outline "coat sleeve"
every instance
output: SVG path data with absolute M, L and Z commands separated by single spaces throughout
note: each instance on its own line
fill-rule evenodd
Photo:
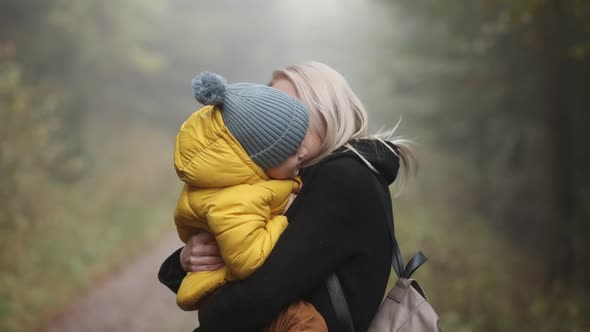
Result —
M 221 255 L 232 277 L 239 279 L 243 279 L 251 275 L 253 271 L 259 268 L 269 255 L 281 235 L 287 226 L 287 218 L 282 215 L 271 217 L 271 204 L 274 198 L 273 191 L 263 187 L 248 185 L 239 185 L 224 189 L 207 209 L 207 218 L 208 224 L 219 245 Z
M 266 263 L 246 280 L 228 284 L 219 289 L 199 312 L 199 319 L 202 331 L 258 331 L 274 319 L 281 310 L 323 283 L 326 277 L 349 258 L 358 252 L 357 236 L 362 236 L 362 227 L 358 227 L 360 212 L 364 209 L 362 200 L 371 196 L 366 190 L 373 190 L 356 172 L 361 168 L 361 172 L 368 172 L 365 167 L 351 168 L 332 163 L 326 163 L 319 168 L 313 178 L 308 183 L 304 183 L 305 193 L 297 203 L 299 207 Z
M 159 281 L 171 290 L 172 292 L 177 293 L 179 289 L 183 279 L 186 275 L 186 272 L 182 268 L 180 261 L 180 253 L 183 248 L 179 248 L 164 261 L 161 266 L 158 273 L 158 277 Z

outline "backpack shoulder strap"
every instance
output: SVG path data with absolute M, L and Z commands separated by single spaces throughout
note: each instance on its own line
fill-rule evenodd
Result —
M 354 332 L 354 327 L 352 319 L 348 305 L 343 293 L 339 280 L 335 272 L 329 275 L 326 281 L 326 285 L 336 316 L 338 320 L 341 325 L 339 331 Z

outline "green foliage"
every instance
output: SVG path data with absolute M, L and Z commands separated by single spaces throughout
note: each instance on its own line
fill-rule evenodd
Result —
M 580 238 L 588 236 L 588 174 L 584 174 L 590 160 L 578 150 L 588 150 L 587 117 L 590 59 L 571 53 L 572 49 L 589 41 L 586 27 L 590 18 L 584 14 L 588 2 L 568 1 L 433 1 L 425 0 L 401 5 L 410 13 L 413 35 L 422 36 L 401 46 L 407 54 L 419 57 L 420 68 L 414 65 L 398 70 L 399 88 L 408 100 L 429 100 L 419 105 L 421 119 L 437 132 L 428 136 L 431 148 L 422 174 L 438 174 L 444 178 L 426 178 L 423 183 L 429 211 L 440 203 L 440 212 L 426 215 L 423 219 L 434 218 L 454 231 L 428 224 L 432 236 L 451 237 L 448 241 L 427 240 L 423 245 L 440 255 L 431 260 L 435 298 L 443 312 L 443 321 L 451 330 L 472 331 L 578 331 L 587 326 L 589 297 L 585 296 L 588 250 Z M 451 291 L 446 287 L 437 295 L 440 285 L 460 285 Z
M 140 12 L 133 1 L 112 6 L 107 3 L 52 0 L 43 2 L 25 1 L 4 1 L 0 6 L 0 121 L 0 273 L 0 330 L 10 332 L 34 329 L 40 322 L 58 313 L 84 288 L 92 286 L 92 282 L 157 236 L 170 218 L 176 184 L 167 159 L 161 158 L 169 155 L 171 135 L 152 125 L 139 115 L 132 122 L 122 114 L 141 114 L 145 103 L 129 102 L 129 97 L 149 100 L 149 91 L 136 90 L 137 83 L 157 75 L 164 63 L 163 57 L 149 50 L 145 38 L 149 33 L 148 14 L 156 6 L 142 6 Z
M 423 251 L 430 260 L 413 275 L 424 288 L 429 300 L 440 315 L 442 330 L 471 332 L 480 331 L 583 331 L 588 324 L 587 315 L 590 299 L 587 294 L 568 287 L 559 288 L 545 287 L 540 277 L 544 272 L 538 261 L 517 245 L 503 238 L 484 218 L 460 216 L 447 206 L 429 206 L 427 211 L 416 197 L 408 197 L 397 201 L 396 227 L 406 258 L 418 249 Z
M 499 8 L 505 10 L 514 26 L 523 25 L 530 25 L 537 19 L 559 13 L 568 19 L 566 30 L 568 42 L 563 51 L 567 56 L 577 59 L 579 61 L 585 61 L 590 55 L 590 27 L 588 23 L 590 20 L 590 2 L 582 0 L 526 0 L 520 1 L 498 0 L 485 0 L 484 2 L 496 10 Z
M 0 227 L 13 235 L 2 242 L 0 250 L 3 263 L 17 258 L 5 256 L 9 248 L 17 248 L 23 245 L 23 238 L 33 224 L 53 203 L 50 199 L 45 198 L 37 191 L 39 184 L 50 184 L 55 174 L 77 174 L 81 165 L 77 159 L 64 159 L 64 153 L 68 147 L 59 138 L 59 132 L 65 129 L 62 127 L 64 101 L 63 96 L 49 86 L 42 85 L 31 87 L 23 85 L 20 67 L 11 61 L 0 62 L 0 108 L 4 110 L 1 115 L 0 128 L 0 138 L 2 145 L 0 160 L 0 169 L 3 175 L 0 180 Z

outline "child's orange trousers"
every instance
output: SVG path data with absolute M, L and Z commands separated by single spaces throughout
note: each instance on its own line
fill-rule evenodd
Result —
M 327 326 L 321 314 L 316 310 L 312 304 L 302 301 L 290 305 L 287 309 L 283 310 L 279 315 L 264 332 L 328 332 Z

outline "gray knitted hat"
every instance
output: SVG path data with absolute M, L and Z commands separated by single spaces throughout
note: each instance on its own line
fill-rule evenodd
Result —
M 308 127 L 309 119 L 309 113 L 301 102 L 277 89 L 267 86 L 249 83 L 241 83 L 227 84 L 224 78 L 217 74 L 205 72 L 192 79 L 193 97 L 203 104 L 220 106 L 222 117 L 225 125 L 256 164 L 265 170 L 276 166 L 293 154 L 302 142 Z

